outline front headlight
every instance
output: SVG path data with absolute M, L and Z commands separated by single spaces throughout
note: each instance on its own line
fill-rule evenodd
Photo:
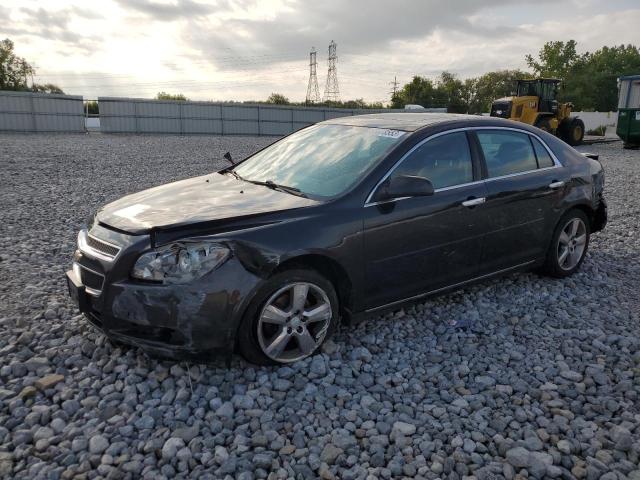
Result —
M 167 284 L 179 284 L 186 283 L 201 277 L 210 272 L 223 263 L 229 256 L 230 250 L 223 245 L 216 243 L 183 241 L 162 247 L 146 253 L 139 257 L 132 271 L 132 276 L 137 279 L 161 282 Z

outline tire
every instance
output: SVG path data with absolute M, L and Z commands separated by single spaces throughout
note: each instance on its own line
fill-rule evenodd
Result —
M 310 356 L 317 352 L 324 341 L 331 336 L 338 322 L 339 316 L 338 296 L 331 282 L 314 270 L 304 269 L 292 269 L 277 273 L 265 281 L 255 294 L 244 314 L 237 336 L 237 349 L 246 360 L 257 365 L 267 365 L 288 364 Z M 306 288 L 304 307 L 300 307 L 300 299 L 297 304 L 293 298 L 296 292 L 301 295 Z M 308 315 L 316 309 L 316 316 Z
M 575 273 L 580 267 L 587 253 L 590 237 L 590 224 L 586 215 L 582 210 L 574 209 L 566 213 L 559 221 L 554 232 L 542 272 L 552 277 L 561 278 L 567 277 Z M 576 235 L 571 235 L 572 227 L 577 224 Z
M 547 132 L 552 133 L 551 123 L 547 117 L 542 117 L 536 121 L 535 126 L 540 129 Z
M 585 132 L 585 127 L 584 123 L 581 119 L 577 118 L 572 118 L 564 121 L 561 130 L 561 138 L 567 143 L 572 146 L 576 146 L 582 144 Z

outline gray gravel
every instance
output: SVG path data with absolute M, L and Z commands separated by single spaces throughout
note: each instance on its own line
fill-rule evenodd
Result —
M 63 277 L 74 247 L 76 231 L 96 207 L 129 192 L 213 170 L 227 149 L 239 158 L 271 141 L 263 138 L 0 135 L 0 477 L 11 478 L 297 478 L 534 478 L 640 479 L 640 201 L 640 151 L 623 151 L 620 143 L 584 148 L 600 154 L 606 169 L 610 222 L 605 232 L 595 236 L 581 273 L 562 281 L 525 274 L 512 275 L 431 300 L 340 330 L 321 355 L 286 368 L 256 368 L 235 357 L 232 368 L 157 361 L 135 349 L 116 346 L 90 329 L 67 299 Z M 472 325 L 464 330 L 449 327 L 452 320 Z

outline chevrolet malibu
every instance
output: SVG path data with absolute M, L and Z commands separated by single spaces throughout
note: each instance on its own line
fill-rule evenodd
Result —
M 602 165 L 539 129 L 502 119 L 448 114 L 392 113 L 339 118 L 315 124 L 279 140 L 241 162 L 205 176 L 182 180 L 130 195 L 100 208 L 87 229 L 80 231 L 71 270 L 66 273 L 70 293 L 89 322 L 116 341 L 131 344 L 163 356 L 203 358 L 218 352 L 238 352 L 255 364 L 285 364 L 313 355 L 341 321 L 348 321 L 507 272 L 536 269 L 554 277 L 567 277 L 579 269 L 587 251 L 590 235 L 604 228 L 607 216 Z

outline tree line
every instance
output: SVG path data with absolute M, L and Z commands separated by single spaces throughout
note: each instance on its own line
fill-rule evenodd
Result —
M 486 73 L 480 76 L 462 80 L 452 73 L 445 71 L 434 81 L 428 78 L 417 75 L 391 97 L 391 108 L 402 108 L 408 104 L 417 104 L 427 107 L 442 107 L 453 113 L 464 113 L 477 114 L 489 111 L 492 100 L 514 94 L 516 80 L 536 77 L 555 78 L 562 80 L 558 94 L 558 102 L 573 102 L 575 110 L 584 111 L 616 111 L 618 97 L 617 78 L 621 76 L 640 73 L 640 52 L 637 46 L 629 45 L 603 47 L 597 51 L 580 54 L 576 51 L 577 44 L 574 40 L 547 42 L 538 53 L 537 58 L 529 54 L 524 57 L 530 71 L 514 70 L 501 70 Z

